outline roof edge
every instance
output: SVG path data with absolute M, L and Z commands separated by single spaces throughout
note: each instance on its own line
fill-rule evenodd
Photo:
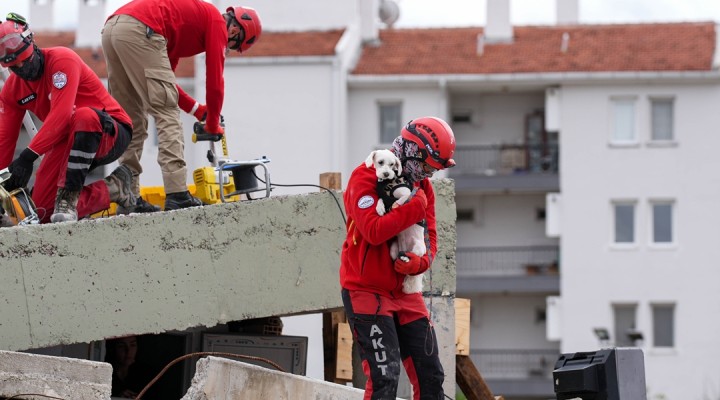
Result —
M 563 72 L 529 73 L 477 74 L 447 74 L 413 75 L 348 75 L 348 83 L 352 86 L 362 86 L 388 82 L 401 83 L 427 83 L 431 82 L 454 83 L 499 83 L 506 82 L 529 83 L 537 82 L 576 83 L 588 81 L 604 82 L 609 81 L 628 81 L 641 80 L 646 81 L 650 80 L 657 81 L 683 81 L 694 80 L 698 81 L 715 80 L 720 79 L 720 71 L 716 69 L 701 71 L 617 71 L 595 72 Z

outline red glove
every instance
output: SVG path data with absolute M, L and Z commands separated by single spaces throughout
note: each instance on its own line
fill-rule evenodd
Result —
M 205 128 L 205 132 L 209 133 L 210 134 L 220 135 L 221 136 L 225 134 L 224 129 L 222 126 L 218 125 L 214 127 L 213 127 L 206 125 Z
M 197 120 L 202 122 L 206 119 L 207 115 L 207 106 L 202 104 L 199 104 L 197 108 L 193 113 L 193 114 Z
M 420 200 L 423 207 L 424 208 L 428 207 L 427 206 L 428 202 L 425 192 L 422 188 L 418 188 L 414 195 L 411 197 L 416 197 Z
M 399 273 L 406 275 L 417 275 L 424 272 L 429 269 L 429 264 L 426 256 L 419 256 L 411 252 L 400 252 L 394 263 L 394 269 Z

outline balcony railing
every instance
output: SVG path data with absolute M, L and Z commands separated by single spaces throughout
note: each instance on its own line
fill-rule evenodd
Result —
M 467 175 L 475 175 L 479 174 L 488 176 L 520 174 L 558 174 L 559 149 L 556 144 L 530 145 L 458 145 L 454 155 L 457 166 L 449 170 L 450 176 Z
M 552 379 L 552 373 L 554 365 L 560 354 L 559 350 L 516 350 L 512 349 L 488 350 L 472 349 L 470 356 L 474 364 L 478 370 L 485 379 L 528 379 L 537 378 Z
M 457 276 L 464 277 L 499 275 L 530 275 L 557 274 L 559 270 L 559 246 L 505 246 L 503 247 L 461 247 L 456 250 Z

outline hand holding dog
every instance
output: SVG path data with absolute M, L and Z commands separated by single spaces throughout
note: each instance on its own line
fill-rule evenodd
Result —
M 406 275 L 417 275 L 422 273 L 429 269 L 429 265 L 427 257 L 417 255 L 411 252 L 400 252 L 398 257 L 394 263 L 394 268 L 396 272 Z

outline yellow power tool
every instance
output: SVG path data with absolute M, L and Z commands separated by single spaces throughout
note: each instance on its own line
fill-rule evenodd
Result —
M 9 221 L 13 225 L 19 225 L 38 224 L 40 221 L 34 203 L 23 187 L 9 191 L 5 188 L 4 184 L 11 175 L 8 169 L 0 170 L 0 217 L 2 217 L 2 222 Z

